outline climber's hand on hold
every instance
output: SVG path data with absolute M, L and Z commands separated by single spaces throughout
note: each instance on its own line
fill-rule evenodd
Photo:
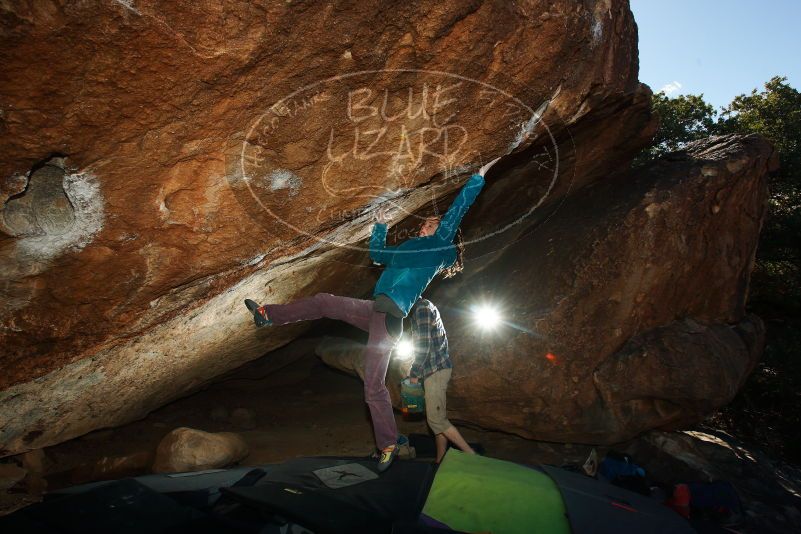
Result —
M 387 224 L 388 221 L 387 210 L 385 207 L 380 207 L 376 210 L 375 217 L 375 222 L 381 224 Z
M 489 162 L 481 167 L 478 172 L 482 177 L 484 177 L 490 168 L 500 159 L 502 158 L 498 157 Z

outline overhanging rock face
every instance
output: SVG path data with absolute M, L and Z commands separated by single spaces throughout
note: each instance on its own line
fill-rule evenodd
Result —
M 0 82 L 0 200 L 0 456 L 61 442 L 97 428 L 125 423 L 298 336 L 304 326 L 256 331 L 240 302 L 247 296 L 280 302 L 320 291 L 365 296 L 376 279 L 363 246 L 375 205 L 389 205 L 395 222 L 455 190 L 480 163 L 507 154 L 465 224 L 477 253 L 496 252 L 491 266 L 476 258 L 462 284 L 485 276 L 526 288 L 542 264 L 535 226 L 553 224 L 588 184 L 606 184 L 650 138 L 656 125 L 649 108 L 650 90 L 637 82 L 636 27 L 626 1 L 341 3 L 323 6 L 262 1 L 169 3 L 123 0 L 97 3 L 18 3 L 1 7 L 0 57 L 5 75 Z M 571 416 L 600 398 L 623 409 L 630 401 L 599 385 L 591 397 L 584 386 L 605 357 L 580 374 L 528 365 L 510 412 L 530 414 L 496 418 L 497 426 L 526 435 L 539 435 L 556 420 L 554 436 L 570 437 L 564 417 L 537 418 L 545 398 L 534 375 L 551 376 L 550 389 L 586 391 L 571 398 Z M 460 364 L 462 376 L 486 375 L 459 390 L 454 406 L 460 415 L 485 425 L 491 412 L 468 399 L 506 403 L 503 367 L 511 356 L 530 358 L 544 347 L 520 342 L 516 334 L 484 354 L 489 364 Z M 743 313 L 731 301 L 743 298 L 760 212 L 724 251 L 740 255 L 728 275 L 744 285 L 715 287 L 705 307 L 697 294 L 686 312 L 697 320 L 737 322 Z M 620 332 L 582 350 L 608 356 L 635 334 L 670 323 L 681 310 L 649 315 L 649 302 L 620 287 Z M 577 262 L 600 230 L 566 219 L 559 231 L 569 235 Z M 593 277 L 605 284 L 600 264 L 609 246 L 578 271 L 561 273 L 562 285 L 579 274 L 588 294 Z M 570 301 L 577 321 L 594 324 L 577 297 Z M 761 181 L 757 167 L 730 174 Z M 533 321 L 537 310 L 521 308 L 521 322 Z M 535 297 L 551 305 L 560 300 L 556 292 Z M 675 220 L 665 237 L 684 231 Z M 626 181 L 614 183 L 621 193 L 631 188 Z M 652 201 L 659 221 L 662 198 Z M 579 348 L 557 345 L 563 355 Z
M 510 324 L 493 334 L 485 334 L 452 311 L 443 314 L 455 327 L 450 337 L 455 366 L 450 405 L 458 418 L 542 440 L 615 443 L 651 428 L 691 423 L 731 400 L 759 358 L 764 342 L 764 326 L 757 317 L 744 313 L 748 284 L 766 204 L 768 171 L 776 165 L 773 148 L 759 136 L 725 136 L 692 143 L 685 152 L 673 154 L 655 164 L 596 183 L 571 196 L 551 216 L 521 232 L 521 239 L 502 251 L 477 260 L 459 284 L 441 284 L 428 298 L 448 303 L 449 310 L 466 310 L 474 300 L 488 298 L 500 305 Z

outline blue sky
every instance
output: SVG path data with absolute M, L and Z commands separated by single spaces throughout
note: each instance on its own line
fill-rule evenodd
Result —
M 663 88 L 668 88 L 670 97 L 680 94 L 704 94 L 704 99 L 717 109 L 729 103 L 734 96 L 759 88 L 774 75 L 786 75 L 791 86 L 801 90 L 801 0 L 631 0 L 631 8 L 638 26 L 639 36 L 640 80 L 648 85 L 656 92 Z

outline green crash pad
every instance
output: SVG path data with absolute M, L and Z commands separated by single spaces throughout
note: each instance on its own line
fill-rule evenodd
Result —
M 454 530 L 469 532 L 489 532 L 496 534 L 571 533 L 562 497 L 556 484 L 543 472 L 513 463 L 476 455 L 469 455 L 450 448 L 437 472 L 422 513 Z

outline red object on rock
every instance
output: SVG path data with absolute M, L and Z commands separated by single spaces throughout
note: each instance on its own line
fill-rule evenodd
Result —
M 675 511 L 684 517 L 689 519 L 690 515 L 690 499 L 691 497 L 690 490 L 687 484 L 678 484 L 674 487 L 673 496 L 665 503 Z

